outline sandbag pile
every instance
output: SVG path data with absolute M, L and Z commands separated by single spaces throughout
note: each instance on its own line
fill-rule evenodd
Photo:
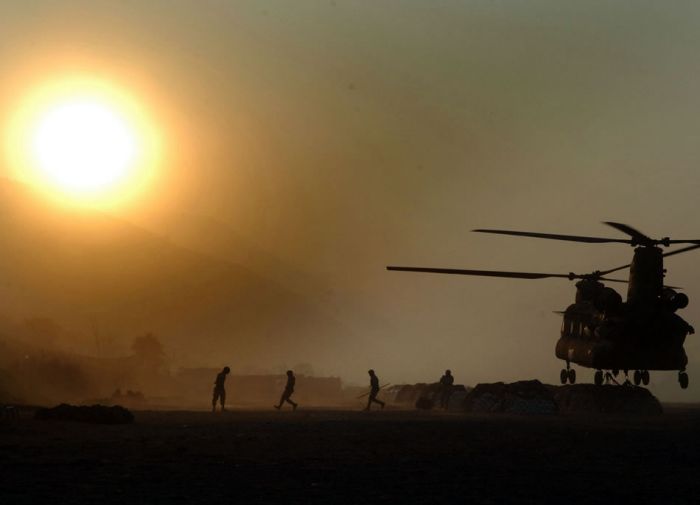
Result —
M 416 408 L 424 410 L 429 410 L 440 407 L 443 391 L 441 383 L 425 384 L 419 391 L 419 395 L 415 403 Z M 453 385 L 448 397 L 447 411 L 465 411 L 464 404 L 468 391 L 464 385 Z
M 549 414 L 582 414 L 657 415 L 663 412 L 660 402 L 644 387 L 583 384 L 556 386 L 543 384 L 536 380 L 511 383 L 479 384 L 468 393 L 464 401 L 464 411 L 475 413 Z
M 415 407 L 420 410 L 431 410 L 435 406 L 435 402 L 431 399 L 423 396 L 417 399 L 415 403 Z
M 468 393 L 464 401 L 465 410 L 474 413 L 501 413 L 524 414 L 554 414 L 558 413 L 558 407 L 552 390 L 537 380 L 521 381 L 508 384 L 501 382 L 490 384 L 479 384 Z
M 422 393 L 429 385 L 425 383 L 419 383 L 417 384 L 409 384 L 403 385 L 396 395 L 394 399 L 394 403 L 405 404 L 413 404 L 421 397 Z
M 453 412 L 464 411 L 465 409 L 466 400 L 471 389 L 462 385 L 454 388 L 449 397 L 447 411 Z
M 43 408 L 36 411 L 35 418 L 39 420 L 64 421 L 70 421 L 97 424 L 128 424 L 134 422 L 134 417 L 132 413 L 124 407 L 118 406 L 111 406 L 109 407 L 101 405 L 83 406 L 76 406 L 65 404 L 61 404 L 52 408 Z
M 663 414 L 663 410 L 659 400 L 647 389 L 642 387 L 605 385 L 598 386 L 591 384 L 578 384 L 554 387 L 554 398 L 558 406 L 560 413 L 595 413 L 618 414 L 653 415 Z

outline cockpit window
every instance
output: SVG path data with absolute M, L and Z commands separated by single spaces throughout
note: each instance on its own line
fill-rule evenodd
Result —
M 590 338 L 592 335 L 591 327 L 588 325 L 583 325 L 582 323 L 582 335 L 587 338 Z
M 571 321 L 565 317 L 563 320 L 562 325 L 561 332 L 562 336 L 567 336 L 571 334 Z

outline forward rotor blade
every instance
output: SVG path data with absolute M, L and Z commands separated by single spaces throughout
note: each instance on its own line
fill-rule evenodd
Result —
M 641 244 L 646 243 L 651 243 L 655 242 L 654 240 L 635 229 L 630 226 L 621 223 L 611 222 L 605 221 L 604 224 L 612 227 L 632 237 L 636 242 Z
M 601 275 L 606 275 L 610 273 L 625 269 L 630 267 L 631 265 L 632 264 L 628 264 L 624 265 L 607 270 L 598 272 L 600 276 Z
M 497 277 L 511 278 L 530 279 L 557 278 L 563 278 L 570 279 L 570 274 L 531 273 L 533 272 L 514 272 L 500 271 L 478 270 L 452 269 L 440 268 L 409 267 L 394 266 L 387 266 L 387 270 L 394 271 L 403 271 L 429 273 L 480 276 Z
M 486 229 L 474 229 L 473 232 L 487 233 L 520 236 L 557 240 L 590 243 L 622 243 L 629 244 L 633 242 L 628 239 L 622 239 L 606 238 L 581 236 L 541 233 L 504 230 Z
M 607 282 L 628 283 L 630 282 L 627 280 L 618 279 L 614 279 L 603 277 L 599 277 L 598 280 L 599 280 Z

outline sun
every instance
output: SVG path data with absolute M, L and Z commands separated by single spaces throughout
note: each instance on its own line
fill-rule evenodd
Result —
M 8 156 L 15 177 L 44 191 L 49 196 L 69 204 L 88 204 L 92 206 L 111 207 L 122 204 L 141 191 L 152 180 L 160 158 L 160 136 L 141 103 L 113 82 L 82 76 L 61 79 L 45 83 L 27 94 L 10 124 L 6 141 Z
M 32 137 L 31 153 L 38 169 L 53 183 L 59 188 L 72 192 L 94 192 L 109 188 L 128 176 L 138 158 L 140 147 L 136 131 L 121 114 L 110 105 L 91 98 L 82 98 L 58 103 L 46 111 L 39 119 Z

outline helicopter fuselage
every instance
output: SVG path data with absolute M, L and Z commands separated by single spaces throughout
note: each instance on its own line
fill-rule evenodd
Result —
M 687 296 L 663 285 L 664 274 L 662 252 L 658 247 L 638 247 L 635 252 L 630 271 L 629 284 L 626 302 L 622 302 L 622 297 L 614 290 L 593 279 L 584 279 L 577 283 L 576 302 L 568 307 L 564 313 L 560 336 L 555 348 L 556 356 L 566 362 L 600 370 L 685 370 L 688 360 L 683 346 L 686 336 L 693 331 L 691 326 L 675 312 L 687 306 L 688 300 Z
M 600 370 L 685 370 L 688 360 L 683 345 L 686 337 L 690 331 L 690 326 L 678 315 L 663 309 L 646 314 L 641 320 L 639 315 L 624 314 L 612 317 L 584 304 L 574 304 L 566 310 L 562 324 L 561 334 L 556 344 L 555 351 L 557 357 L 569 363 Z

